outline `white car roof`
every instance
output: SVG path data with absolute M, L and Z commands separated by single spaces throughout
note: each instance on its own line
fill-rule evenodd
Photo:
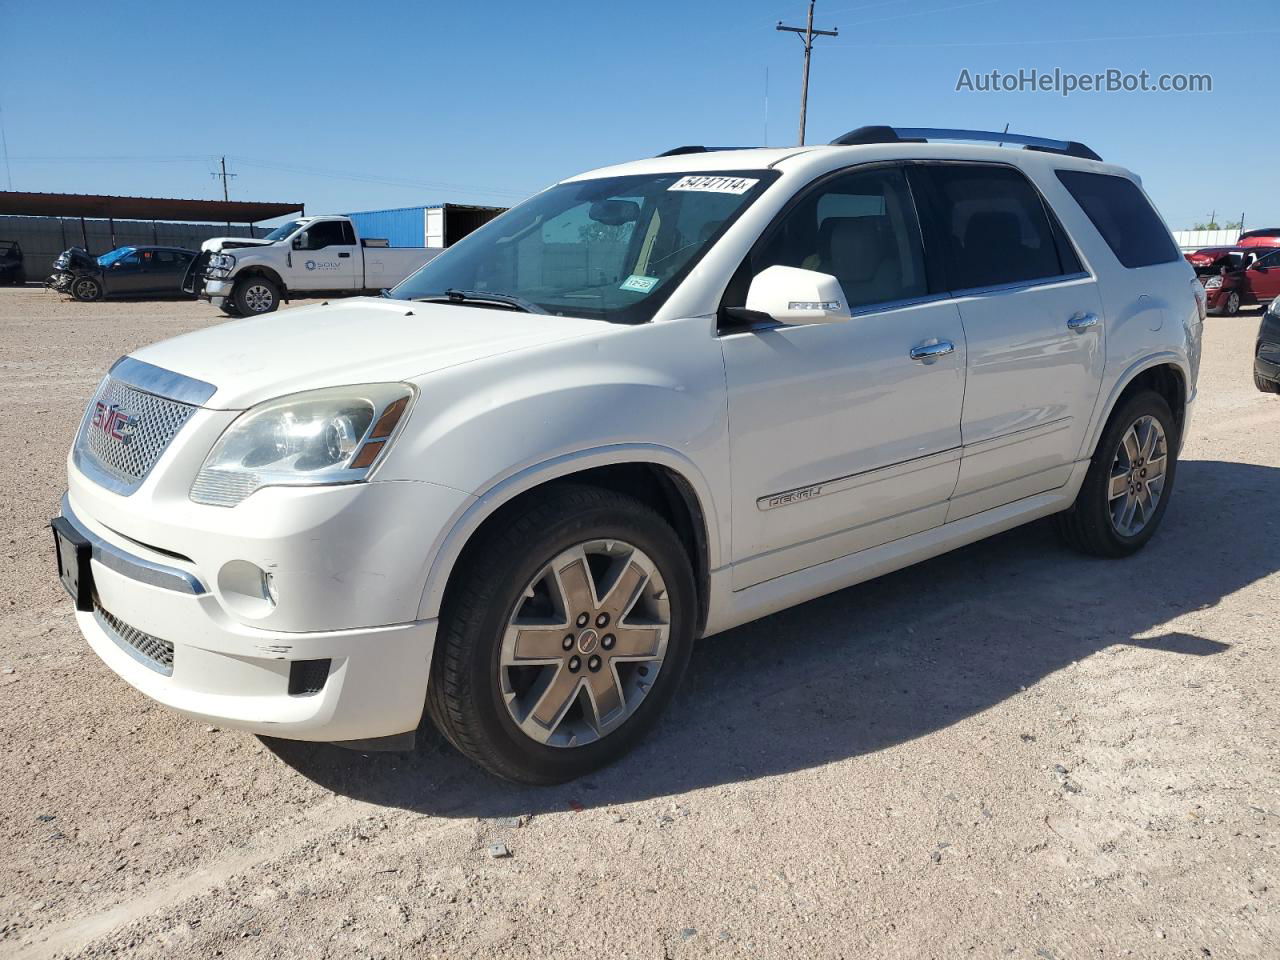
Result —
M 778 169 L 789 174 L 815 175 L 847 164 L 899 160 L 965 160 L 1009 163 L 1027 168 L 1044 166 L 1116 174 L 1138 180 L 1132 173 L 1118 166 L 1058 153 L 1034 151 L 1019 148 L 948 142 L 911 143 L 899 142 L 849 146 L 824 145 L 718 150 L 654 157 L 600 168 L 567 178 L 563 182 L 642 174 Z

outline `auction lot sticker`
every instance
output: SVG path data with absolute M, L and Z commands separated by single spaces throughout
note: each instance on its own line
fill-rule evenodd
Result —
M 740 177 L 722 176 L 688 175 L 681 178 L 669 187 L 668 191 L 689 191 L 722 193 L 739 195 L 745 193 L 758 183 L 758 179 Z

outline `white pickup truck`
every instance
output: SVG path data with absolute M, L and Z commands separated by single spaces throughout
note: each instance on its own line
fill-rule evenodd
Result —
M 262 239 L 219 237 L 206 240 L 185 281 L 184 289 L 211 301 L 229 315 L 244 316 L 271 312 L 292 293 L 321 294 L 360 294 L 394 286 L 432 259 L 441 250 L 430 248 L 391 248 L 385 240 L 360 237 L 352 220 L 346 216 L 330 215 L 296 218 L 277 227 Z

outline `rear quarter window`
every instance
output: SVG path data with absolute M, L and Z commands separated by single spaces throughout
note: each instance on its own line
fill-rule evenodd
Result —
M 1165 226 L 1143 193 L 1131 180 L 1119 176 L 1058 169 L 1057 176 L 1089 218 L 1123 266 L 1130 269 L 1178 261 L 1182 255 Z

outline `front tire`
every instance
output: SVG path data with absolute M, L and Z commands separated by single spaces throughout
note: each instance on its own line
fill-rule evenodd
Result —
M 1172 494 L 1180 439 L 1174 417 L 1165 399 L 1154 391 L 1142 391 L 1129 398 L 1113 413 L 1093 455 L 1086 477 L 1072 507 L 1055 518 L 1057 530 L 1067 546 L 1087 554 L 1115 558 L 1129 555 L 1144 547 L 1159 527 Z
M 88 277 L 75 278 L 70 287 L 70 292 L 75 299 L 82 302 L 92 302 L 101 299 L 103 293 L 101 284 L 95 279 Z
M 273 312 L 279 307 L 280 295 L 277 285 L 266 277 L 258 276 L 251 276 L 239 279 L 233 289 L 231 300 L 235 308 L 241 316 L 250 316 Z
M 1257 389 L 1265 393 L 1280 394 L 1280 382 L 1269 380 L 1255 373 L 1253 379 Z
M 1240 312 L 1241 304 L 1241 298 L 1238 291 L 1232 290 L 1228 294 L 1223 306 L 1222 311 L 1223 315 L 1228 316 L 1235 316 Z
M 622 494 L 587 486 L 560 483 L 532 495 L 519 511 L 491 526 L 467 549 L 445 601 L 428 690 L 427 711 L 438 728 L 456 748 L 490 772 L 509 780 L 540 785 L 564 782 L 600 768 L 626 753 L 651 727 L 675 691 L 688 664 L 696 623 L 696 592 L 689 557 L 669 524 L 648 506 Z

